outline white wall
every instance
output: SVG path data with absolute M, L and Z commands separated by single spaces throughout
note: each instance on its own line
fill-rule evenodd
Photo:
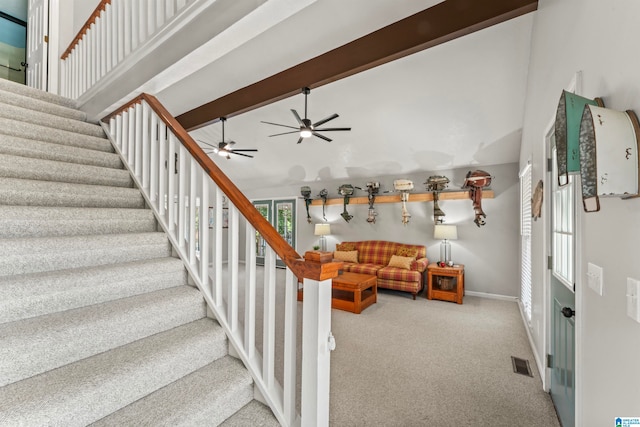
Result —
M 640 200 L 601 199 L 601 212 L 585 214 L 581 211 L 582 234 L 581 257 L 579 262 L 576 316 L 582 351 L 578 356 L 582 369 L 577 373 L 579 385 L 578 396 L 582 396 L 582 404 L 577 407 L 577 426 L 611 426 L 616 416 L 640 416 L 640 366 L 637 362 L 640 351 L 640 324 L 626 316 L 626 277 L 640 278 L 637 248 L 640 241 Z M 562 88 L 567 86 L 576 72 L 582 70 L 582 93 L 588 97 L 601 96 L 608 107 L 621 110 L 630 108 L 640 113 L 640 81 L 638 74 L 640 59 L 637 54 L 637 41 L 640 36 L 640 28 L 637 24 L 640 13 L 640 2 L 632 0 L 618 0 L 606 2 L 595 0 L 540 0 L 534 26 L 521 155 L 521 166 L 530 156 L 533 161 L 533 182 L 544 178 L 544 134 L 554 115 Z M 544 243 L 545 221 L 537 221 L 533 229 L 533 335 L 538 355 L 542 359 L 545 350 L 543 329 L 543 284 L 546 276 Z M 599 296 L 586 287 L 585 269 L 589 261 L 604 268 L 604 296 Z
M 446 223 L 458 225 L 459 240 L 452 241 L 452 257 L 455 262 L 465 264 L 465 284 L 467 290 L 509 296 L 519 296 L 518 240 L 519 232 L 519 196 L 518 169 L 516 164 L 481 167 L 494 177 L 491 187 L 495 193 L 495 199 L 483 199 L 483 208 L 487 216 L 485 226 L 478 228 L 473 221 L 475 217 L 471 199 L 442 201 L 439 205 L 446 215 Z M 383 240 L 426 245 L 428 259 L 438 261 L 440 241 L 433 240 L 433 202 L 409 202 L 406 207 L 412 216 L 408 225 L 404 227 L 401 222 L 401 207 L 400 203 L 376 204 L 378 215 L 375 225 L 367 223 L 368 204 L 348 205 L 346 210 L 355 217 L 348 223 L 341 217 L 343 205 L 327 205 L 326 210 L 327 221 L 331 224 L 332 234 L 327 237 L 327 250 L 335 250 L 335 244 L 344 241 L 371 240 Z M 314 224 L 322 222 L 322 206 L 310 206 L 312 224 L 307 223 L 304 203 L 300 194 L 300 185 L 310 185 L 314 199 L 322 188 L 327 188 L 330 199 L 339 197 L 337 189 L 342 184 L 364 187 L 366 182 L 328 180 L 266 189 L 254 190 L 241 188 L 250 199 L 298 197 L 297 211 L 297 252 L 302 255 L 318 243 L 318 237 L 313 235 Z M 380 180 L 383 191 L 393 189 L 393 179 L 406 178 L 413 180 L 415 193 L 426 193 L 424 183 L 431 174 L 446 175 L 451 181 L 448 190 L 460 189 L 469 170 L 473 168 L 450 170 L 426 172 L 401 177 L 397 176 L 373 177 L 369 180 Z M 366 196 L 366 192 L 357 190 L 354 196 Z

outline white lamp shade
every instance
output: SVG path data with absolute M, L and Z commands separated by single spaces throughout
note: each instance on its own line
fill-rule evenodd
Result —
M 434 231 L 434 239 L 441 240 L 455 240 L 458 238 L 457 233 L 457 225 L 452 225 L 436 224 Z
M 314 234 L 317 236 L 322 236 L 329 235 L 331 231 L 330 228 L 330 224 L 322 223 L 324 224 L 316 224 Z

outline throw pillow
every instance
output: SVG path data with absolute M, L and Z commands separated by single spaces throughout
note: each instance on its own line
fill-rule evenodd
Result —
M 418 250 L 414 248 L 403 247 L 401 247 L 397 249 L 396 255 L 403 257 L 412 257 L 414 260 L 417 256 L 418 252 Z
M 410 270 L 411 266 L 411 264 L 414 260 L 414 258 L 412 257 L 406 257 L 395 255 L 393 255 L 390 260 L 388 266 L 390 267 L 394 267 L 403 269 Z
M 336 251 L 352 251 L 356 250 L 355 244 L 351 243 L 341 243 L 336 245 Z
M 335 251 L 334 253 L 334 257 L 336 260 L 355 263 L 358 263 L 358 251 L 354 250 L 352 251 Z

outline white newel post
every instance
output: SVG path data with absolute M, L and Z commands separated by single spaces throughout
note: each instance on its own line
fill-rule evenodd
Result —
M 303 284 L 304 293 L 303 304 L 302 364 L 301 425 L 321 427 L 329 425 L 329 397 L 330 375 L 330 353 L 335 346 L 331 332 L 331 279 L 318 281 L 304 277 Z

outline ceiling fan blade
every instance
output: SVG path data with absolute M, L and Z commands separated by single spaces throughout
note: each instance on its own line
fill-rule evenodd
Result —
M 315 128 L 327 122 L 339 117 L 339 115 L 337 114 L 332 114 L 332 115 L 321 120 L 313 124 L 314 129 Z
M 291 111 L 300 125 L 301 126 L 305 126 L 304 122 L 302 120 L 296 111 L 297 110 L 291 109 Z
M 330 142 L 333 140 L 316 132 L 312 132 L 313 135 L 320 138 L 325 140 L 329 142 Z
M 232 151 L 229 151 L 230 154 L 235 154 L 241 156 L 250 157 L 248 158 L 253 158 L 254 156 L 249 155 L 241 153 L 236 152 L 236 150 Z
M 298 129 L 300 128 L 292 126 L 280 124 L 271 122 L 261 121 L 261 123 L 269 124 L 278 126 L 285 127 L 293 129 Z
M 259 150 L 257 149 L 233 149 L 228 151 L 235 152 L 256 152 Z
M 218 147 L 206 142 L 199 140 L 196 141 L 200 143 L 201 143 L 213 148 L 218 148 Z
M 295 131 L 281 133 L 277 134 L 269 135 L 269 137 L 284 135 L 296 133 L 299 133 L 300 131 L 299 129 Z
M 349 131 L 351 130 L 350 126 L 349 128 L 329 128 L 319 129 L 315 129 L 315 131 L 323 132 L 330 131 Z
M 305 138 L 302 137 L 301 136 L 297 142 L 297 144 L 300 144 L 303 140 Z
M 235 145 L 237 143 L 234 141 L 228 141 L 226 142 L 227 146 Z

